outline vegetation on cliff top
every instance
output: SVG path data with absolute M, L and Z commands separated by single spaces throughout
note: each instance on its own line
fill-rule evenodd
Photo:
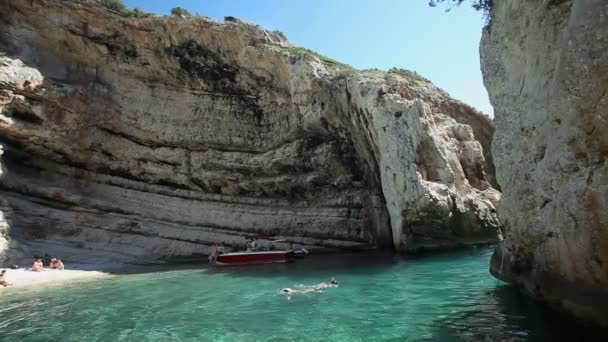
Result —
M 432 83 L 431 81 L 425 78 L 419 74 L 415 71 L 412 71 L 407 69 L 392 67 L 394 68 L 389 69 L 387 73 L 391 73 L 396 74 L 408 79 L 412 79 L 428 83 Z
M 273 45 L 275 48 L 290 55 L 301 56 L 315 56 L 325 66 L 332 75 L 332 80 L 339 80 L 352 78 L 359 74 L 381 77 L 385 76 L 387 74 L 395 74 L 410 80 L 427 83 L 432 83 L 432 82 L 418 74 L 417 72 L 405 69 L 393 67 L 387 71 L 378 69 L 377 68 L 369 69 L 359 70 L 347 64 L 339 62 L 331 58 L 309 49 L 295 46 Z
M 494 0 L 471 0 L 471 5 L 474 9 L 479 11 L 483 11 L 485 19 L 489 25 L 491 16 L 491 11 Z M 453 6 L 459 6 L 466 1 L 464 0 L 429 0 L 429 6 L 435 7 L 439 4 L 444 3 L 448 5 L 448 9 L 445 11 L 450 11 Z
M 192 16 L 191 13 L 187 10 L 183 8 L 178 6 L 171 9 L 171 13 L 173 16 L 184 17 L 188 17 Z
M 312 50 L 302 47 L 287 45 L 274 45 L 272 46 L 290 55 L 303 56 L 315 56 L 325 66 L 332 75 L 332 80 L 337 80 L 348 79 L 354 77 L 358 74 L 365 74 L 378 76 L 382 76 L 388 73 L 396 74 L 408 79 L 412 79 L 430 83 L 428 79 L 424 78 L 414 71 L 398 68 L 392 68 L 387 71 L 376 69 L 359 70 L 347 64 L 335 60 Z M 129 9 L 123 4 L 121 0 L 98 0 L 98 3 L 104 7 L 116 12 L 122 16 L 140 18 L 153 16 L 153 14 L 145 12 L 138 8 Z M 171 9 L 171 15 L 179 17 L 190 17 L 193 15 L 187 10 L 179 6 Z M 450 1 L 459 4 L 465 0 L 434 0 L 438 2 Z M 275 31 L 274 34 L 279 34 L 286 40 L 285 35 L 279 31 Z M 234 21 L 234 17 L 226 17 L 228 21 Z M 479 0 L 479 2 L 490 1 L 492 0 Z
M 137 7 L 131 9 L 127 8 L 121 0 L 98 0 L 97 2 L 102 6 L 117 13 L 122 16 L 125 17 L 144 18 L 153 16 L 153 14 L 144 11 Z M 171 9 L 171 15 L 179 17 L 191 17 L 192 15 L 189 11 L 183 8 L 178 6 Z
M 133 8 L 134 9 L 129 9 L 123 4 L 121 0 L 99 0 L 98 3 L 102 6 L 106 8 L 116 12 L 120 15 L 124 17 L 129 17 L 142 18 L 151 17 L 153 14 L 144 11 L 137 7 Z
M 295 46 L 275 45 L 271 45 L 276 49 L 289 55 L 302 56 L 312 56 L 317 58 L 333 75 L 333 79 L 344 79 L 352 77 L 356 75 L 357 70 L 351 66 L 337 61 L 331 58 L 321 54 L 317 52 L 306 48 Z
M 340 68 L 347 68 L 352 69 L 352 66 L 337 61 L 329 57 L 323 55 L 315 51 L 306 48 L 294 46 L 282 46 L 281 48 L 287 51 L 291 54 L 300 55 L 309 55 L 317 57 L 323 64 L 329 67 Z
M 472 0 L 472 6 L 474 9 L 483 11 L 488 14 L 491 9 L 493 4 L 493 0 Z M 432 7 L 436 7 L 440 3 L 446 3 L 451 6 L 458 6 L 462 4 L 466 0 L 429 0 L 429 5 Z

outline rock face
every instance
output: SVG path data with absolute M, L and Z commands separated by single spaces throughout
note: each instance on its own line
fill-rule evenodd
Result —
M 497 277 L 522 286 L 530 293 L 577 315 L 608 326 L 608 144 L 608 3 L 603 0 L 569 1 L 539 1 L 515 0 L 494 2 L 491 25 L 484 32 L 481 47 L 482 67 L 486 84 L 496 112 L 496 133 L 493 143 L 493 154 L 496 164 L 498 182 L 504 191 L 499 211 L 500 218 L 505 227 L 505 240 L 497 249 L 490 268 Z
M 357 71 L 304 49 L 292 47 L 283 36 L 233 18 L 219 23 L 203 18 L 124 18 L 90 2 L 9 0 L 0 2 L 0 139 L 3 146 L 1 187 L 2 237 L 0 241 L 0 260 L 45 251 L 65 255 L 75 253 L 128 260 L 150 261 L 207 254 L 209 245 L 218 241 L 235 248 L 244 245 L 247 236 L 277 236 L 294 243 L 315 247 L 350 248 L 392 247 L 405 251 L 456 246 L 495 240 L 498 225 L 494 208 L 501 194 L 493 188 L 493 167 L 489 154 L 493 128 L 487 118 L 453 98 L 412 72 Z

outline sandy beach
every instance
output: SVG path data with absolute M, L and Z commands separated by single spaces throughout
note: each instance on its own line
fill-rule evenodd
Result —
M 110 274 L 105 272 L 96 270 L 78 269 L 71 268 L 60 271 L 48 268 L 46 268 L 41 272 L 34 272 L 29 269 L 23 268 L 14 270 L 7 268 L 0 268 L 0 270 L 7 270 L 6 275 L 6 280 L 14 285 L 6 287 L 0 286 L 0 292 L 27 287 L 57 285 L 77 280 L 81 280 L 98 278 L 110 276 Z

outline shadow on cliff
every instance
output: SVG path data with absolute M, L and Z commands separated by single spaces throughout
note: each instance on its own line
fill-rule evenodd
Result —
M 27 253 L 21 247 L 14 237 L 14 233 L 10 216 L 10 209 L 5 199 L 0 198 L 0 266 L 7 265 L 11 265 L 18 261 L 23 259 Z
M 11 220 L 12 210 L 8 202 L 5 198 L 0 197 L 0 265 L 10 265 L 14 263 L 18 260 L 23 259 L 27 253 L 23 249 L 16 240 L 12 219 Z M 2 164 L 4 151 L 2 142 L 0 140 L 0 190 L 1 188 L 1 184 L 7 173 L 7 168 Z

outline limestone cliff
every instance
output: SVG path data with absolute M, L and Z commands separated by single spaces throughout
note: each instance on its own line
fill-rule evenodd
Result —
M 232 18 L 220 23 L 203 18 L 125 18 L 87 1 L 57 1 L 1 0 L 0 15 L 0 137 L 3 148 L 0 199 L 3 222 L 0 254 L 5 258 L 23 253 L 48 251 L 65 255 L 72 251 L 145 261 L 207 254 L 209 244 L 220 241 L 231 247 L 241 247 L 248 236 L 275 236 L 303 245 L 340 248 L 365 248 L 388 245 L 404 251 L 457 246 L 495 240 L 497 221 L 494 208 L 501 194 L 493 188 L 493 165 L 488 156 L 493 128 L 489 120 L 412 72 L 357 71 L 304 49 L 291 46 L 281 35 Z
M 546 1 L 514 0 L 510 1 L 494 1 L 490 25 L 484 32 L 481 47 L 482 66 L 485 82 L 495 109 L 496 134 L 493 143 L 493 154 L 496 164 L 498 181 L 504 192 L 498 214 L 506 229 L 504 242 L 497 249 L 490 268 L 497 277 L 522 286 L 531 294 L 583 317 L 608 326 L 608 146 L 608 2 L 601 0 L 569 1 Z

